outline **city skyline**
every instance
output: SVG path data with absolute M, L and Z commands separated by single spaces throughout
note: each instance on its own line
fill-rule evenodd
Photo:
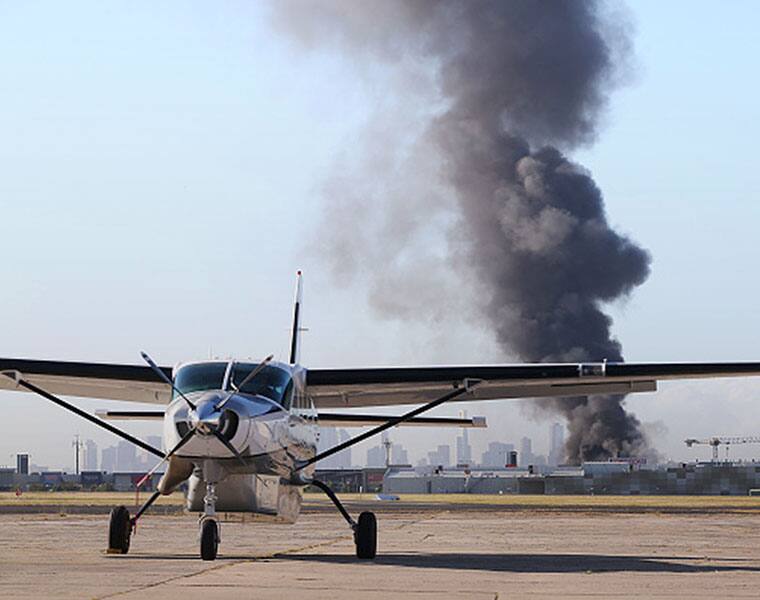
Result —
M 386 455 L 390 447 L 390 465 L 404 465 L 453 467 L 458 465 L 504 467 L 507 453 L 518 447 L 514 442 L 492 441 L 482 453 L 479 461 L 473 460 L 472 448 L 468 441 L 468 428 L 460 428 L 457 437 L 452 461 L 452 447 L 448 444 L 439 444 L 416 457 L 400 443 L 392 442 L 390 432 L 384 432 L 378 444 L 367 449 L 364 461 L 353 460 L 352 448 L 348 448 L 328 458 L 320 464 L 320 469 L 344 469 L 386 466 Z M 149 470 L 158 463 L 158 459 L 122 440 L 99 450 L 98 445 L 90 438 L 81 441 L 80 471 L 126 472 L 140 472 Z M 524 435 L 520 440 L 518 455 L 518 465 L 522 467 L 560 464 L 533 453 L 533 440 Z M 321 427 L 318 450 L 323 451 L 353 437 L 347 429 L 332 427 Z M 564 434 L 564 425 L 556 422 L 549 425 L 549 436 L 554 446 L 549 449 L 548 456 L 558 456 L 556 443 L 561 445 Z M 161 437 L 155 436 L 146 436 L 146 442 L 156 447 L 161 447 Z M 33 453 L 19 453 L 13 456 L 14 460 L 23 455 L 32 469 L 35 465 L 32 461 Z M 35 469 L 40 470 L 75 472 L 72 467 Z

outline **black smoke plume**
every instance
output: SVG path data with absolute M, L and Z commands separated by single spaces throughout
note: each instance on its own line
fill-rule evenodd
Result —
M 492 330 L 503 350 L 527 361 L 623 361 L 621 345 L 611 334 L 611 320 L 603 305 L 626 296 L 649 276 L 649 254 L 608 224 L 602 195 L 588 172 L 568 159 L 565 153 L 594 140 L 609 91 L 618 83 L 630 44 L 626 21 L 603 4 L 586 0 L 385 0 L 381 3 L 357 0 L 278 1 L 274 13 L 280 25 L 308 45 L 336 44 L 366 68 L 380 65 L 404 74 L 388 94 L 399 94 L 410 108 L 396 124 L 395 139 L 367 139 L 367 154 L 373 156 L 352 173 L 345 165 L 332 183 L 328 215 L 349 214 L 348 220 L 333 227 L 332 257 L 339 270 L 363 259 L 381 259 L 386 268 L 372 283 L 374 306 L 403 319 L 428 309 L 428 299 L 416 293 L 415 251 L 427 237 L 426 227 L 408 216 L 415 211 L 434 224 L 439 213 L 450 214 L 445 237 L 448 267 L 478 287 L 478 318 Z M 539 410 L 564 415 L 568 424 L 567 459 L 572 462 L 643 452 L 646 443 L 638 420 L 624 409 L 622 396 L 537 400 Z M 388 118 L 376 130 L 390 137 L 395 124 Z M 429 110 L 420 110 L 413 95 L 426 97 Z M 424 128 L 404 127 L 424 117 Z M 401 89 L 419 79 L 415 93 Z M 428 183 L 430 191 L 422 200 L 417 194 Z

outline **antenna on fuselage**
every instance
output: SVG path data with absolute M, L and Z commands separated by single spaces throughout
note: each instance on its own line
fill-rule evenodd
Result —
M 291 365 L 295 364 L 299 361 L 300 353 L 300 335 L 302 331 L 306 331 L 301 326 L 302 285 L 302 271 L 298 269 L 297 274 L 292 328 L 289 359 Z

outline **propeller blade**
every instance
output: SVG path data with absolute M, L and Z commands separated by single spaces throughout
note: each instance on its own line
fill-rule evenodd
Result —
M 170 386 L 175 393 L 182 397 L 191 409 L 195 411 L 196 406 L 178 389 L 171 380 L 155 362 L 151 358 L 144 350 L 140 355 L 157 375 Z
M 150 478 L 159 468 L 191 439 L 196 432 L 195 428 L 189 430 L 175 446 L 174 448 L 163 457 L 161 461 L 142 478 L 137 482 L 136 487 L 140 488 L 144 482 Z
M 275 357 L 272 353 L 267 357 L 248 374 L 237 388 L 241 389 L 260 372 L 264 369 L 269 362 Z
M 267 364 L 274 358 L 273 353 L 267 357 L 249 373 L 239 385 L 235 385 L 234 382 L 230 382 L 230 384 L 236 392 L 240 390 L 259 373 L 260 373 Z M 214 406 L 217 410 L 221 410 L 234 394 L 231 391 L 218 405 Z
M 246 465 L 245 461 L 238 451 L 234 447 L 220 432 L 216 430 L 212 430 L 213 433 L 220 442 L 240 461 L 242 465 Z

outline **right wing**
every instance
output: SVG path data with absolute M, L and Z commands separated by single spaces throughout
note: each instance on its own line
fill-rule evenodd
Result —
M 760 362 L 710 363 L 590 363 L 544 363 L 501 365 L 474 365 L 325 369 L 309 369 L 307 373 L 308 390 L 317 408 L 346 408 L 427 403 L 461 385 L 467 380 L 480 382 L 472 391 L 459 397 L 455 401 L 579 396 L 636 393 L 657 391 L 657 381 L 725 377 L 760 376 Z

